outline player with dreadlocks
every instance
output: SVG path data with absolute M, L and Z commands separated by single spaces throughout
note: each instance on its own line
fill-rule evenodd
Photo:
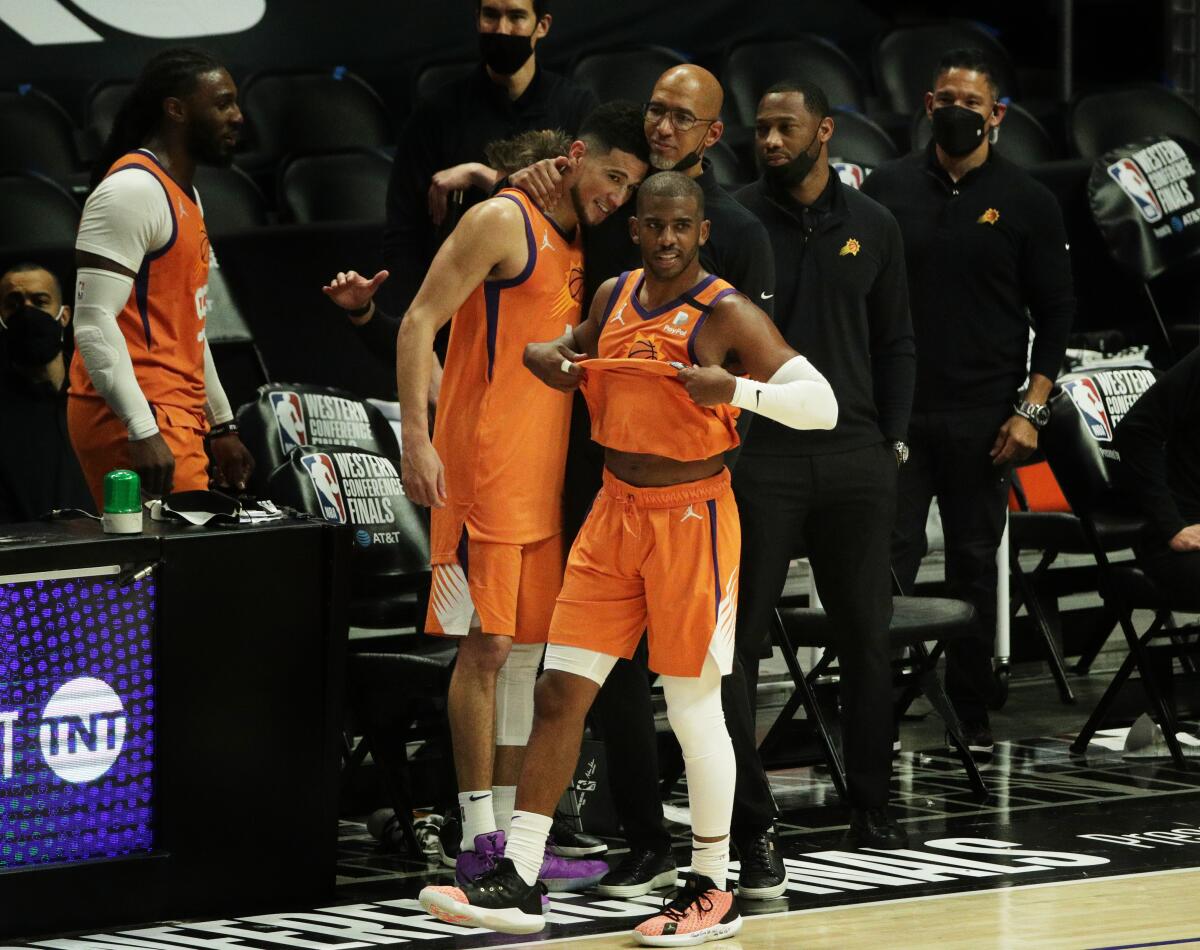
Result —
M 217 485 L 243 489 L 254 462 L 236 434 L 231 407 L 220 383 L 205 332 L 210 245 L 193 179 L 198 164 L 229 165 L 243 121 L 233 80 L 223 66 L 201 50 L 166 49 L 148 62 L 117 116 L 93 177 L 94 189 L 85 206 L 76 241 L 76 352 L 72 363 L 68 419 L 70 437 L 94 498 L 101 504 L 103 474 L 118 467 L 138 471 L 145 492 L 154 495 L 209 487 L 207 440 Z

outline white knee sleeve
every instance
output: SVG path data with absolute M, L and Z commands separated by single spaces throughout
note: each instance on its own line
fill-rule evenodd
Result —
M 699 677 L 662 676 L 668 719 L 682 749 L 686 768 L 693 834 L 707 838 L 729 835 L 737 766 L 725 721 L 721 698 L 721 674 L 714 660 L 709 655 Z
M 504 665 L 497 674 L 495 700 L 495 744 L 501 746 L 526 746 L 532 727 L 534 701 L 534 685 L 545 648 L 543 644 L 520 644 L 514 643 Z
M 605 680 L 616 662 L 617 657 L 576 647 L 560 644 L 551 644 L 546 648 L 545 661 L 545 669 L 552 669 L 585 677 L 602 686 Z

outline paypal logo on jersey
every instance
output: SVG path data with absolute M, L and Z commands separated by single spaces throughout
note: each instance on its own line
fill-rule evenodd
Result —
M 331 457 L 323 453 L 316 453 L 302 457 L 302 462 L 309 476 L 317 495 L 323 517 L 330 522 L 340 524 L 347 523 L 346 505 L 338 478 Z
M 308 444 L 307 429 L 300 395 L 291 391 L 276 391 L 270 393 L 270 400 L 275 417 L 282 451 L 287 454 L 294 448 Z

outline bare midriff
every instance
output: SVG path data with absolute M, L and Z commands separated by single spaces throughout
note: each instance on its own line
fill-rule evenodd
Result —
M 617 478 L 628 484 L 640 487 L 662 487 L 703 480 L 719 473 L 724 467 L 724 454 L 701 460 L 683 461 L 656 455 L 624 452 L 609 448 L 605 449 L 605 466 Z

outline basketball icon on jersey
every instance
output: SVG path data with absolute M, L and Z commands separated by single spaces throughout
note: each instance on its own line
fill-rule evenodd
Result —
M 631 358 L 637 358 L 654 360 L 658 360 L 658 353 L 654 341 L 639 337 L 634 340 L 630 347 L 628 355 Z
M 309 475 L 317 495 L 323 517 L 330 522 L 340 524 L 347 523 L 346 506 L 331 456 L 321 453 L 315 453 L 303 457 L 302 462 Z
M 1113 429 L 1104 402 L 1092 379 L 1085 378 L 1080 380 L 1065 382 L 1064 387 L 1081 413 L 1093 437 L 1098 441 L 1112 441 Z
M 1108 166 L 1108 173 L 1118 184 L 1138 209 L 1147 222 L 1154 223 L 1162 219 L 1163 209 L 1157 195 L 1137 162 L 1130 158 L 1124 158 Z
M 308 445 L 306 425 L 302 404 L 299 394 L 291 391 L 276 391 L 269 394 L 277 425 L 282 451 L 286 454 L 296 447 Z

